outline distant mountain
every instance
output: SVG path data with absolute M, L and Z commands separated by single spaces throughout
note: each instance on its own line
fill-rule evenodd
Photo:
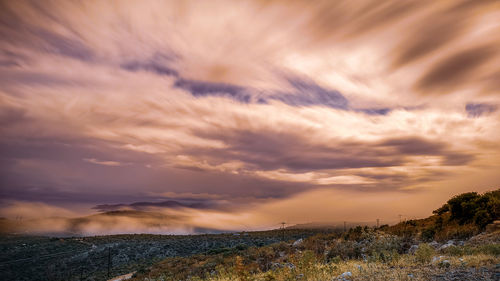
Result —
M 310 223 L 306 223 L 293 225 L 288 227 L 285 228 L 287 229 L 343 229 L 344 227 L 344 222 L 312 222 Z M 360 226 L 372 226 L 376 225 L 375 223 L 371 222 L 346 222 L 346 223 L 345 227 L 348 229 L 359 225 Z
M 119 210 L 100 213 L 87 216 L 74 218 L 54 217 L 26 220 L 18 220 L 0 219 L 0 232 L 6 233 L 30 234 L 56 236 L 69 236 L 98 235 L 132 233 L 171 234 L 221 233 L 226 231 L 218 229 L 205 228 L 187 223 L 184 217 L 156 212 L 152 212 L 129 210 Z

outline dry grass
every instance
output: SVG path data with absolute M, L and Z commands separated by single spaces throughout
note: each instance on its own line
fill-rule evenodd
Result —
M 337 263 L 331 263 L 325 264 L 319 263 L 315 263 L 291 269 L 287 267 L 262 273 L 251 274 L 243 270 L 239 264 L 237 268 L 220 268 L 216 274 L 204 278 L 194 277 L 188 280 L 219 281 L 248 281 L 252 280 L 261 281 L 286 281 L 297 280 L 306 281 L 329 280 L 342 280 L 342 273 L 349 272 L 353 275 L 345 280 L 413 280 L 428 280 L 431 276 L 455 269 L 461 269 L 473 267 L 490 267 L 500 263 L 500 258 L 490 255 L 480 254 L 459 257 L 443 256 L 440 260 L 448 260 L 450 264 L 449 268 L 445 268 L 438 262 L 422 264 L 412 255 L 402 255 L 400 259 L 388 263 L 374 262 L 366 262 L 358 260 L 353 260 Z M 149 281 L 169 280 L 160 277 L 151 279 Z

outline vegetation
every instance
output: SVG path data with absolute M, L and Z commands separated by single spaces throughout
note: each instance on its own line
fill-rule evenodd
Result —
M 183 258 L 177 257 L 169 258 L 158 263 L 141 273 L 137 273 L 133 280 L 164 281 L 183 280 L 212 281 L 237 280 L 241 281 L 252 280 L 312 280 L 393 280 L 428 280 L 444 274 L 450 274 L 457 280 L 475 280 L 468 277 L 478 275 L 477 269 L 482 268 L 485 279 L 480 280 L 496 280 L 494 266 L 500 263 L 499 243 L 500 233 L 495 233 L 496 243 L 455 246 L 439 249 L 429 244 L 421 243 L 415 253 L 409 253 L 406 249 L 406 242 L 403 238 L 387 234 L 372 228 L 361 228 L 360 237 L 353 238 L 352 233 L 359 233 L 353 229 L 349 233 L 341 234 L 315 235 L 303 240 L 300 244 L 283 242 L 263 247 L 251 247 L 239 252 L 210 255 L 197 255 Z
M 441 207 L 433 211 L 434 215 L 428 218 L 419 220 L 409 220 L 393 226 L 385 226 L 380 229 L 399 236 L 418 238 L 429 242 L 434 240 L 439 241 L 446 241 L 452 239 L 466 239 L 483 231 L 487 225 L 500 217 L 500 190 L 495 190 L 481 195 L 475 192 L 463 193 L 452 198 Z
M 498 280 L 500 277 L 494 268 L 500 267 L 500 232 L 478 235 L 487 224 L 498 218 L 499 190 L 481 195 L 476 193 L 467 193 L 453 197 L 430 217 L 425 219 L 406 221 L 393 226 L 386 225 L 378 228 L 356 226 L 343 233 L 318 234 L 299 241 L 275 244 L 263 247 L 251 247 L 237 252 L 215 253 L 211 255 L 197 255 L 185 258 L 173 257 L 160 262 L 142 272 L 135 275 L 135 280 L 206 280 L 214 281 L 237 280 L 367 280 L 427 280 L 441 278 L 453 280 Z M 475 235 L 472 239 L 466 240 Z
M 453 197 L 430 217 L 425 219 L 405 221 L 393 226 L 384 225 L 378 228 L 355 226 L 346 231 L 318 229 L 290 229 L 255 232 L 179 236 L 171 235 L 121 235 L 86 237 L 55 238 L 6 235 L 0 237 L 0 280 L 106 280 L 109 258 L 111 277 L 135 271 L 134 280 L 163 281 L 186 280 L 194 281 L 255 280 L 384 280 L 434 280 L 440 275 L 452 280 L 498 280 L 494 267 L 500 268 L 500 231 L 487 234 L 479 234 L 487 224 L 498 218 L 499 190 L 483 194 L 467 193 Z
M 105 280 L 107 275 L 108 261 L 108 254 L 110 258 L 110 274 L 114 276 L 135 271 L 140 271 L 167 257 L 184 257 L 203 253 L 207 255 L 231 255 L 252 247 L 259 247 L 286 240 L 303 238 L 330 230 L 306 230 L 295 229 L 291 230 L 280 230 L 239 233 L 196 235 L 120 235 L 85 237 L 70 237 L 58 238 L 12 235 L 0 235 L 0 280 Z

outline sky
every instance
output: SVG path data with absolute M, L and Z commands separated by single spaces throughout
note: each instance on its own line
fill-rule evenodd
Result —
M 395 222 L 401 213 L 406 218 L 426 217 L 453 195 L 468 191 L 482 192 L 499 188 L 500 182 L 500 1 L 257 1 L 0 1 L 0 216 L 11 218 L 75 217 L 116 210 L 146 210 L 176 216 L 187 233 L 195 227 L 244 230 L 273 228 L 283 221 L 290 224 L 317 221 L 370 221 Z M 113 232 L 152 232 L 139 222 L 135 228 L 117 229 Z M 159 232 L 175 231 L 169 226 Z

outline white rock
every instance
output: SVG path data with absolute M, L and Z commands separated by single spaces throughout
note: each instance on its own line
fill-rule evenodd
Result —
M 434 256 L 432 259 L 432 263 L 438 262 L 445 256 Z
M 352 275 L 352 273 L 350 272 L 345 272 L 341 274 L 341 277 L 351 277 Z
M 443 267 L 450 267 L 451 263 L 449 260 L 444 260 L 440 262 L 439 265 Z
M 408 251 L 409 254 L 416 254 L 414 253 L 418 250 L 419 246 L 420 245 L 412 245 Z
M 303 239 L 302 238 L 297 240 L 291 245 L 296 247 L 302 244 L 303 243 Z
M 449 247 L 454 246 L 454 245 L 452 242 L 451 244 L 447 243 L 448 244 L 445 244 L 438 248 L 438 250 L 443 250 Z
M 440 244 L 438 243 L 439 242 L 433 241 L 429 243 L 429 245 L 436 249 L 439 248 Z

